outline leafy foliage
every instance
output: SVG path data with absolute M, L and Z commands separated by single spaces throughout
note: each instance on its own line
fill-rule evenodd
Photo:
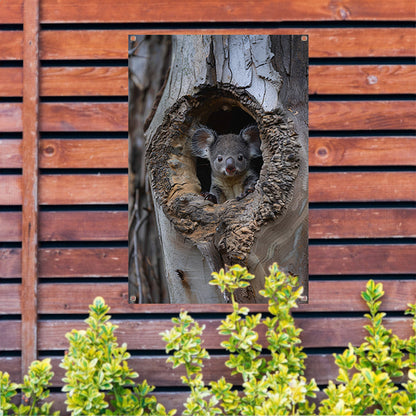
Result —
M 383 326 L 384 314 L 380 310 L 383 286 L 370 280 L 361 296 L 369 308 L 368 318 L 369 324 L 365 326 L 368 335 L 359 347 L 351 345 L 341 354 L 335 354 L 335 364 L 340 368 L 336 383 L 330 381 L 324 392 L 327 397 L 322 400 L 318 409 L 308 399 L 314 397 L 318 389 L 314 379 L 308 382 L 304 376 L 306 354 L 302 350 L 300 338 L 301 329 L 296 328 L 291 312 L 302 293 L 296 277 L 285 275 L 273 264 L 261 295 L 268 299 L 268 316 L 263 318 L 261 314 L 250 314 L 248 307 L 241 307 L 235 300 L 234 291 L 248 286 L 253 276 L 244 268 L 237 265 L 213 274 L 212 283 L 230 296 L 233 310 L 221 323 L 218 329 L 219 334 L 228 337 L 220 344 L 230 353 L 226 365 L 233 375 L 241 375 L 242 389 L 234 386 L 223 377 L 206 385 L 203 379 L 204 360 L 209 359 L 209 354 L 203 346 L 201 338 L 204 329 L 186 312 L 181 312 L 179 317 L 172 319 L 174 326 L 161 334 L 166 344 L 166 353 L 172 353 L 168 360 L 174 368 L 184 365 L 187 374 L 181 380 L 191 389 L 182 414 L 199 416 L 212 415 L 312 415 L 318 410 L 320 415 L 354 415 L 363 414 L 386 415 L 416 415 L 416 335 L 404 341 Z M 139 376 L 129 368 L 127 362 L 130 355 L 125 344 L 119 346 L 114 332 L 117 327 L 110 322 L 109 308 L 101 297 L 97 297 L 90 309 L 86 330 L 74 330 L 67 334 L 70 346 L 61 364 L 66 371 L 63 390 L 67 392 L 67 409 L 74 415 L 174 415 L 175 409 L 169 412 L 150 394 L 154 388 L 145 381 L 137 385 L 133 380 Z M 9 374 L 0 371 L 0 416 L 13 414 L 47 416 L 60 414 L 51 410 L 52 402 L 48 402 L 50 381 L 53 376 L 50 359 L 33 362 L 22 384 L 10 383 Z M 413 329 L 416 333 L 416 305 L 410 305 L 407 313 L 413 315 Z M 24 403 L 18 406 L 12 403 L 12 398 L 21 390 Z M 263 325 L 267 345 L 263 346 L 259 343 L 259 330 Z
M 10 383 L 8 373 L 0 372 L 0 416 L 10 414 L 48 416 L 52 415 L 55 416 L 59 415 L 59 411 L 52 413 L 50 409 L 54 402 L 44 402 L 49 396 L 49 392 L 48 388 L 50 380 L 53 376 L 52 368 L 50 363 L 50 359 L 45 359 L 41 361 L 34 361 L 29 368 L 28 374 L 24 376 L 24 380 L 22 384 Z M 16 395 L 18 389 L 21 389 L 23 396 L 23 401 L 27 404 L 23 404 L 17 406 L 10 402 L 12 397 Z M 38 405 L 41 400 L 43 402 L 39 407 Z
M 339 368 L 338 385 L 330 382 L 328 388 L 324 390 L 329 398 L 322 401 L 319 414 L 328 415 L 374 414 L 379 415 L 405 415 L 416 414 L 416 394 L 415 345 L 416 335 L 407 340 L 402 340 L 384 327 L 382 321 L 385 314 L 378 311 L 381 304 L 380 298 L 384 295 L 382 284 L 376 284 L 371 280 L 367 283 L 366 291 L 361 294 L 371 313 L 364 315 L 370 320 L 370 324 L 365 326 L 369 335 L 359 347 L 354 347 L 350 344 L 343 354 L 335 355 L 335 362 Z M 399 390 L 394 381 L 398 378 L 403 376 L 403 370 L 410 367 L 408 374 L 409 383 L 402 383 L 403 390 Z M 415 304 L 408 313 L 413 313 L 413 328 L 416 329 L 415 316 Z M 409 358 L 405 360 L 405 351 L 409 352 Z
M 85 330 L 73 330 L 66 335 L 70 344 L 69 351 L 65 356 L 61 365 L 66 371 L 63 390 L 67 392 L 67 408 L 75 416 L 83 414 L 106 415 L 118 415 L 122 414 L 137 415 L 167 415 L 165 408 L 152 397 L 147 396 L 154 388 L 148 385 L 146 381 L 136 387 L 133 379 L 139 376 L 127 366 L 127 361 L 130 356 L 125 343 L 119 347 L 114 332 L 117 326 L 109 322 L 110 317 L 108 314 L 109 308 L 101 297 L 97 297 L 90 307 L 90 313 L 86 321 L 89 327 Z
M 213 280 L 209 283 L 219 286 L 222 292 L 227 291 L 231 297 L 233 312 L 227 316 L 218 329 L 220 334 L 229 338 L 220 344 L 231 354 L 226 364 L 231 370 L 231 374 L 240 374 L 243 381 L 243 392 L 239 391 L 223 377 L 215 382 L 211 382 L 209 388 L 205 386 L 202 377 L 202 359 L 209 358 L 208 352 L 200 347 L 202 330 L 194 320 L 185 313 L 181 313 L 180 319 L 174 319 L 174 328 L 161 334 L 167 343 L 166 351 L 175 350 L 173 356 L 168 359 L 174 366 L 185 365 L 187 376 L 182 379 L 191 389 L 191 394 L 186 406 L 185 415 L 195 414 L 204 415 L 222 414 L 227 415 L 247 415 L 312 414 L 315 405 L 310 404 L 307 397 L 314 397 L 317 387 L 314 379 L 308 383 L 303 376 L 305 354 L 300 346 L 299 334 L 300 330 L 295 327 L 293 318 L 290 314 L 290 309 L 296 306 L 296 302 L 302 292 L 302 288 L 295 289 L 298 279 L 280 272 L 276 264 L 270 268 L 270 275 L 266 280 L 266 285 L 261 294 L 269 299 L 269 311 L 272 316 L 263 321 L 267 328 L 266 336 L 272 360 L 267 361 L 262 355 L 262 347 L 258 342 L 258 329 L 262 318 L 261 314 L 249 315 L 248 307 L 240 307 L 235 300 L 234 293 L 237 289 L 247 287 L 250 280 L 254 278 L 245 268 L 235 265 L 226 272 L 222 270 L 213 274 Z M 199 347 L 193 352 L 186 347 L 187 355 L 182 350 L 184 344 Z M 198 379 L 198 396 L 194 391 L 193 379 Z M 201 404 L 198 408 L 193 403 Z

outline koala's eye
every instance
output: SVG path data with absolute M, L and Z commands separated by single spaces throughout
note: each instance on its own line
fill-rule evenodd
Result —
M 238 161 L 243 161 L 243 157 L 244 159 L 243 155 L 239 154 L 241 155 L 238 155 Z
M 218 162 L 222 162 L 223 158 L 221 155 L 217 157 Z

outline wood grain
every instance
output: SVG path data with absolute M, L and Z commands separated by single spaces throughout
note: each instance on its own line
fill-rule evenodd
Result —
M 416 238 L 416 210 L 409 208 L 393 208 L 369 209 L 362 208 L 358 209 L 313 209 L 309 211 L 309 239 L 369 238 Z M 127 241 L 127 211 L 47 211 L 40 212 L 39 240 L 44 241 Z M 21 241 L 21 212 L 0 212 L 0 242 L 16 242 Z M 81 225 L 74 228 L 74 224 Z
M 311 137 L 309 140 L 309 166 L 414 166 L 416 163 L 416 137 Z
M 416 114 L 414 101 L 399 101 L 394 100 L 390 101 L 310 101 L 309 110 L 310 130 L 356 130 L 381 129 L 385 130 L 404 129 L 413 129 Z M 128 111 L 128 103 L 42 103 L 40 110 L 40 126 L 42 131 L 127 131 Z M 0 123 L 2 108 L 0 106 Z
M 23 0 L 9 0 L 4 2 L 0 2 L 0 24 L 4 24 L 23 23 Z
M 332 245 L 309 245 L 309 275 L 331 275 L 388 274 L 410 274 L 415 273 L 414 250 L 414 244 L 356 244 L 346 245 L 342 244 Z M 39 276 L 59 278 L 64 277 L 127 277 L 128 270 L 128 248 L 58 248 L 56 249 L 41 249 L 39 256 Z M 0 278 L 15 278 L 21 276 L 21 249 L 14 248 L 12 249 L 0 249 Z
M 309 94 L 409 94 L 416 93 L 416 73 L 414 65 L 311 65 L 309 69 Z M 42 96 L 97 96 L 128 95 L 127 67 L 46 67 L 41 69 L 41 79 L 40 90 Z M 11 68 L 0 68 L 0 86 L 4 85 L 5 89 L 0 93 L 5 96 L 19 95 L 19 72 Z M 15 79 L 13 84 L 9 83 L 8 79 Z
M 128 291 L 126 283 L 46 283 L 39 286 L 39 312 L 43 314 L 55 314 L 59 313 L 74 314 L 85 313 L 90 305 L 98 294 L 104 298 L 106 302 L 111 308 L 111 313 L 132 313 L 136 312 L 161 313 L 178 313 L 185 305 L 162 304 L 148 305 L 128 304 Z M 366 312 L 367 308 L 360 295 L 365 289 L 366 281 L 362 280 L 354 281 L 341 281 L 337 280 L 323 281 L 309 281 L 309 303 L 300 305 L 299 312 Z M 407 304 L 416 302 L 416 280 L 396 279 L 382 281 L 385 294 L 382 300 L 381 311 L 403 311 L 407 309 Z M 205 312 L 232 312 L 231 305 L 190 304 L 185 307 L 190 313 Z M 247 305 L 251 311 L 267 311 L 267 305 L 253 305 Z M 5 294 L 17 290 L 11 285 L 5 285 Z M 77 296 L 67 296 L 78 291 Z M 14 310 L 18 310 L 16 306 Z
M 42 69 L 41 74 L 40 92 L 41 96 L 110 96 L 115 95 L 117 96 L 128 95 L 128 67 L 47 67 Z M 1 71 L 0 73 L 0 86 L 1 84 Z
M 399 172 L 314 172 L 309 175 L 309 196 L 310 202 L 386 201 L 416 201 L 416 191 L 414 185 L 416 177 L 416 173 L 411 171 Z M 79 174 L 51 175 L 41 175 L 39 187 L 40 197 L 40 204 L 45 205 L 107 204 L 127 204 L 127 175 L 119 174 Z M 1 178 L 0 185 L 0 205 L 21 205 L 21 177 L 17 175 L 6 175 Z
M 42 139 L 40 143 L 40 168 L 128 168 L 128 140 L 124 139 L 48 139 Z
M 315 172 L 310 174 L 309 197 L 311 202 L 348 201 L 416 201 L 416 189 L 414 185 L 416 180 L 416 172 L 409 171 L 408 172 Z
M 295 324 L 303 330 L 300 337 L 305 348 L 340 347 L 346 347 L 350 341 L 354 345 L 360 345 L 364 340 L 366 333 L 363 327 L 369 320 L 362 318 L 295 318 Z M 165 330 L 171 328 L 172 324 L 169 320 L 153 319 L 124 321 L 113 319 L 113 323 L 119 326 L 115 333 L 120 344 L 126 342 L 130 350 L 162 350 L 166 347 L 159 334 Z M 68 342 L 64 335 L 74 328 L 83 330 L 87 324 L 79 320 L 50 320 L 39 322 L 39 350 L 64 350 L 68 348 Z M 217 334 L 216 328 L 220 325 L 221 320 L 209 319 L 200 319 L 199 323 L 206 326 L 203 337 L 204 347 L 208 349 L 220 349 L 221 338 Z M 388 329 L 392 329 L 399 337 L 406 338 L 412 335 L 411 318 L 386 318 L 382 321 Z M 259 328 L 259 342 L 264 345 L 265 337 L 265 326 Z
M 310 65 L 309 70 L 309 94 L 412 94 L 416 93 L 416 73 L 414 65 L 316 65 Z
M 330 275 L 353 274 L 414 274 L 416 270 L 415 255 L 415 246 L 410 244 L 375 244 L 373 245 L 367 244 L 365 245 L 336 245 L 332 246 L 316 245 L 309 246 L 309 254 L 310 258 L 309 267 L 309 271 L 310 275 Z
M 22 115 L 22 103 L 0 103 L 0 124 L 2 132 L 21 132 L 23 128 Z
M 23 73 L 22 68 L 18 68 L 0 67 L 0 97 L 21 97 L 23 92 Z
M 414 166 L 416 158 L 416 137 L 309 137 L 309 166 Z M 124 139 L 42 139 L 40 143 L 39 163 L 41 168 L 128 168 L 128 141 Z M 22 168 L 21 151 L 21 139 L 0 140 L 0 168 Z
M 362 238 L 397 238 L 416 237 L 416 209 L 407 208 L 383 209 L 313 209 L 309 210 L 309 239 Z
M 0 292 L 0 304 L 1 306 L 0 311 L 0 315 L 16 315 L 21 314 L 21 284 L 2 284 Z M 4 371 L 3 369 L 0 364 L 0 368 Z
M 332 57 L 414 57 L 414 46 L 416 39 L 416 30 L 412 28 L 327 28 L 301 28 L 267 29 L 267 33 L 272 35 L 293 34 L 304 34 L 309 35 L 309 56 L 313 58 Z M 127 49 L 128 35 L 133 34 L 172 34 L 172 29 L 147 29 L 139 30 L 50 30 L 41 32 L 40 41 L 40 58 L 45 60 L 88 59 L 128 59 Z M 264 29 L 242 29 L 200 29 L 188 30 L 182 29 L 174 30 L 178 34 L 225 34 L 253 34 L 264 33 Z M 0 55 L 2 50 L 0 44 Z
M 27 369 L 37 357 L 37 318 L 38 250 L 38 219 L 39 205 L 38 194 L 39 172 L 38 154 L 39 134 L 39 122 L 38 118 L 39 108 L 39 12 L 40 0 L 32 0 L 24 3 L 23 12 L 24 34 L 23 69 L 23 128 L 22 151 L 22 254 L 22 301 L 22 375 L 26 374 Z
M 0 138 L 0 169 L 5 169 L 22 168 L 22 141 L 19 139 L 11 139 L 1 140 Z
M 266 0 L 260 0 L 242 3 L 236 0 L 229 0 L 225 8 L 222 3 L 215 0 L 200 2 L 188 0 L 177 0 L 174 8 L 167 2 L 159 2 L 152 7 L 145 3 L 129 0 L 124 1 L 121 8 L 115 0 L 90 0 L 80 12 L 79 5 L 76 0 L 62 0 L 58 4 L 52 0 L 44 0 L 41 4 L 41 23 L 73 22 L 82 23 L 92 22 L 96 23 L 109 22 L 189 22 L 212 21 L 222 22 L 237 21 L 256 21 L 265 22 L 320 20 L 328 21 L 341 20 L 349 20 L 370 21 L 377 20 L 386 21 L 399 20 L 410 21 L 414 16 L 414 9 L 411 0 L 398 0 L 393 8 L 386 4 L 377 3 L 373 1 L 345 0 L 342 4 L 330 2 L 326 0 L 314 0 L 313 8 L 304 0 L 288 2 L 281 0 L 274 0 L 272 4 Z
M 310 130 L 373 130 L 381 129 L 385 130 L 406 129 L 413 130 L 415 126 L 414 122 L 416 115 L 416 105 L 414 101 L 399 101 L 394 100 L 390 101 L 311 101 L 309 104 L 309 110 Z
M 304 348 L 341 347 L 346 347 L 350 341 L 354 345 L 360 345 L 364 340 L 366 333 L 363 327 L 369 321 L 364 318 L 295 318 L 296 326 L 302 328 L 301 339 Z M 172 326 L 171 320 L 153 319 L 123 321 L 123 320 L 112 319 L 113 324 L 118 325 L 118 329 L 115 331 L 119 344 L 126 342 L 130 350 L 162 350 L 166 347 L 159 334 Z M 82 320 L 43 320 L 39 322 L 39 350 L 53 351 L 68 349 L 68 343 L 65 334 L 73 329 L 83 329 L 87 326 Z M 20 350 L 21 333 L 20 328 L 20 321 L 14 320 L 1 320 L 0 325 L 0 330 L 3 334 L 8 333 L 9 337 L 0 337 L 0 351 L 15 351 Z M 204 347 L 208 349 L 220 349 L 221 337 L 218 337 L 216 329 L 221 321 L 217 319 L 199 319 L 199 323 L 206 326 L 203 337 Z M 382 321 L 386 327 L 402 338 L 407 338 L 412 335 L 411 318 L 405 317 L 401 318 L 386 318 Z M 259 328 L 259 343 L 265 343 L 265 325 Z
M 23 31 L 7 30 L 0 30 L 0 60 L 23 60 Z M 4 6 L 5 2 L 0 3 Z

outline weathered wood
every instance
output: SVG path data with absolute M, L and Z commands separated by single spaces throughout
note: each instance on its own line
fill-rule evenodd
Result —
M 412 137 L 309 137 L 309 166 L 414 166 L 416 158 L 416 138 Z M 39 164 L 41 168 L 127 168 L 128 141 L 124 139 L 107 139 L 103 140 L 97 139 L 41 139 L 40 146 Z M 15 139 L 0 140 L 0 168 L 21 168 L 22 164 L 21 155 L 21 140 Z
M 304 348 L 346 347 L 350 341 L 354 346 L 362 343 L 366 334 L 364 327 L 369 321 L 365 318 L 331 318 L 295 318 L 296 326 L 303 329 L 300 337 Z M 125 321 L 113 319 L 113 323 L 119 326 L 115 333 L 120 344 L 126 342 L 130 350 L 162 350 L 166 347 L 159 333 L 172 327 L 171 320 L 154 319 Z M 39 350 L 64 350 L 68 348 L 68 341 L 64 335 L 73 329 L 83 329 L 87 326 L 82 320 L 50 320 L 39 322 Z M 217 328 L 222 321 L 218 319 L 199 319 L 198 324 L 206 326 L 202 340 L 206 349 L 221 349 L 220 343 L 227 338 L 218 335 Z M 411 318 L 407 317 L 393 318 L 385 318 L 383 322 L 387 329 L 392 329 L 399 337 L 406 338 L 412 336 Z M 259 326 L 259 342 L 265 346 L 265 326 Z
M 309 247 L 310 258 L 313 259 L 310 263 L 310 274 L 315 275 L 368 274 L 410 274 L 415 273 L 414 250 L 414 245 L 408 244 L 401 244 L 393 245 L 389 244 L 381 245 L 376 244 L 374 245 L 345 245 L 323 246 L 313 245 Z
M 309 198 L 311 202 L 384 201 L 415 201 L 415 191 L 414 185 L 416 173 L 410 172 L 330 172 L 326 173 L 316 172 L 310 174 L 309 187 Z M 127 175 L 117 174 L 95 175 L 69 175 L 42 175 L 40 179 L 40 204 L 44 205 L 103 204 L 127 204 Z M 21 205 L 21 177 L 17 175 L 4 175 L 0 182 L 0 205 Z
M 42 139 L 40 142 L 40 159 L 39 163 L 41 168 L 127 168 L 128 162 L 128 141 L 125 139 Z
M 397 238 L 416 237 L 416 209 L 396 208 L 394 209 L 314 209 L 310 210 L 309 223 L 309 237 L 312 239 L 318 239 L 327 238 L 331 239 L 344 238 Z
M 120 96 L 128 94 L 127 83 L 127 67 L 46 67 L 41 69 L 40 96 L 78 96 L 103 95 L 108 96 L 115 95 Z M 1 84 L 1 71 L 0 73 L 0 86 Z
M 98 294 L 104 298 L 106 302 L 111 308 L 111 314 L 118 313 L 146 312 L 151 313 L 177 313 L 186 306 L 172 304 L 148 305 L 128 304 L 128 291 L 125 283 L 46 283 L 39 286 L 39 312 L 43 314 L 55 314 L 64 312 L 68 314 L 76 314 L 85 313 L 90 305 Z M 346 281 L 333 280 L 329 281 L 309 281 L 309 303 L 299 305 L 299 312 L 366 312 L 367 308 L 360 295 L 365 289 L 366 281 Z M 395 279 L 382 281 L 385 294 L 382 300 L 382 311 L 405 311 L 409 303 L 415 303 L 416 281 L 412 280 Z M 185 307 L 190 313 L 205 312 L 231 312 L 233 308 L 229 305 L 206 305 L 190 304 Z M 248 305 L 250 311 L 267 311 L 267 305 Z M 6 288 L 4 298 L 9 293 L 13 296 L 17 289 L 14 285 L 4 285 Z M 77 296 L 68 296 L 68 293 L 75 293 L 78 289 Z M 19 311 L 18 307 L 14 306 L 13 311 Z
M 21 320 L 0 320 L 0 333 L 8 335 L 0 337 L 0 351 L 4 352 L 5 351 L 17 351 L 21 350 L 22 343 L 21 330 Z M 21 372 L 21 368 L 17 369 Z
M 416 189 L 414 185 L 416 180 L 416 172 L 409 171 L 409 172 L 335 172 L 328 173 L 316 172 L 310 175 L 309 197 L 311 202 L 348 201 L 416 201 Z
M 227 3 L 227 7 L 217 0 L 213 0 L 202 2 L 195 2 L 191 0 L 178 0 L 173 8 L 168 2 L 161 2 L 155 7 L 149 7 L 144 3 L 131 0 L 126 0 L 121 8 L 115 0 L 100 1 L 96 0 L 91 0 L 83 8 L 81 14 L 77 1 L 73 0 L 60 1 L 57 5 L 53 0 L 44 0 L 41 4 L 41 23 L 74 22 L 93 23 L 110 22 L 189 22 L 212 21 L 224 22 L 235 21 L 255 21 L 266 22 L 321 20 L 327 21 L 344 20 L 372 21 L 377 20 L 386 21 L 401 20 L 408 21 L 414 19 L 414 9 L 411 0 L 398 0 L 393 8 L 388 4 L 380 4 L 373 1 L 347 0 L 340 4 L 333 4 L 325 0 L 314 0 L 313 7 L 307 7 L 303 1 L 293 1 L 289 3 L 282 0 L 274 0 L 273 4 L 266 0 L 259 0 L 254 3 L 242 3 L 234 0 Z
M 0 3 L 0 24 L 21 23 L 24 21 L 23 16 L 23 0 L 8 0 L 10 1 Z
M 17 242 L 21 241 L 22 237 L 22 217 L 21 212 L 0 212 L 0 241 L 5 242 Z
M 409 94 L 416 93 L 415 65 L 311 65 L 309 71 L 309 94 L 387 94 L 396 93 Z M 127 95 L 127 67 L 43 67 L 41 71 L 40 96 L 87 96 L 92 95 L 96 96 Z M 20 68 L 0 68 L 0 96 L 21 96 L 22 78 Z
M 416 137 L 311 137 L 309 140 L 309 166 L 414 166 L 416 163 Z
M 24 2 L 23 12 L 24 34 L 23 69 L 23 128 L 22 151 L 22 253 L 22 287 L 21 291 L 22 319 L 22 375 L 26 374 L 27 370 L 32 362 L 37 359 L 37 343 L 38 339 L 37 324 L 38 246 L 38 198 L 39 168 L 38 158 L 39 124 L 38 116 L 39 108 L 39 0 Z
M 357 130 L 380 129 L 388 130 L 401 129 L 406 129 L 413 130 L 416 113 L 416 107 L 414 101 L 400 101 L 393 100 L 389 101 L 335 101 L 331 102 L 321 101 L 312 101 L 309 105 L 310 130 Z
M 127 211 L 108 211 L 104 212 L 96 211 L 74 211 L 64 212 L 60 211 L 54 212 L 41 212 L 39 220 L 40 226 L 39 239 L 42 241 L 126 241 L 128 228 Z
M 415 65 L 317 65 L 317 66 L 311 65 L 309 69 L 309 94 L 393 94 L 412 94 L 416 93 L 416 74 Z
M 410 244 L 377 244 L 373 245 L 368 244 L 352 245 L 309 245 L 309 259 L 310 275 L 374 274 L 410 274 L 415 272 L 414 255 L 414 246 Z M 41 277 L 98 277 L 102 276 L 113 277 L 127 277 L 127 264 L 128 252 L 126 248 L 68 249 L 63 248 L 61 249 L 41 249 L 39 256 L 39 272 Z M 20 277 L 21 273 L 20 261 L 21 250 L 14 249 L 0 249 L 0 278 L 7 278 Z
M 0 30 L 0 60 L 23 60 L 23 31 L 14 31 Z M 2 3 L 3 6 L 6 3 Z
M 309 35 L 309 56 L 313 58 L 324 57 L 410 57 L 414 55 L 414 45 L 416 37 L 416 30 L 412 28 L 396 28 L 327 28 L 323 29 L 311 28 L 290 28 L 280 29 L 268 28 L 267 33 L 271 35 L 281 35 L 288 34 Z M 40 39 L 40 53 L 41 59 L 49 60 L 60 59 L 127 59 L 127 51 L 126 47 L 128 35 L 133 34 L 131 30 L 50 30 L 41 32 Z M 234 34 L 263 34 L 265 29 L 241 29 L 227 29 L 227 33 Z M 134 34 L 172 34 L 172 29 L 145 29 L 143 30 L 134 30 Z M 196 29 L 191 33 L 208 34 L 224 34 L 224 29 Z M 176 29 L 175 34 L 189 34 L 189 29 Z M 0 43 L 0 56 L 3 47 Z
M 113 103 L 109 104 L 105 103 L 43 103 L 40 107 L 40 131 L 127 131 L 128 111 L 128 103 Z
M 21 314 L 21 284 L 6 284 L 1 284 L 0 297 L 0 303 L 1 307 L 0 311 L 0 315 Z M 18 368 L 19 374 L 21 367 Z
M 22 168 L 22 141 L 19 139 L 13 139 L 1 140 L 0 138 L 0 169 L 17 168 Z
M 309 239 L 366 238 L 409 238 L 416 237 L 416 210 L 409 208 L 394 208 L 368 209 L 363 208 L 359 209 L 314 209 L 310 211 L 309 222 Z M 92 211 L 84 211 L 52 212 L 46 211 L 39 214 L 39 240 L 44 241 L 127 241 L 127 211 L 106 211 L 102 212 Z M 21 241 L 21 212 L 0 212 L 0 241 L 9 242 L 16 242 Z M 79 227 L 74 227 L 74 224 L 83 224 Z
M 395 129 L 414 129 L 415 107 L 413 101 L 313 101 L 309 103 L 310 130 L 355 130 L 378 129 L 388 130 Z M 127 131 L 127 121 L 128 107 L 127 103 L 42 103 L 40 107 L 40 126 L 42 131 Z M 4 121 L 7 131 L 19 131 L 19 125 L 20 109 L 20 104 L 0 104 L 0 122 Z
M 117 174 L 107 174 L 99 175 L 43 175 L 40 180 L 40 185 L 39 189 L 40 195 L 40 204 L 45 205 L 84 204 L 123 204 L 127 203 L 127 175 Z
M 7 67 L 3 68 L 0 67 L 0 97 L 21 97 L 23 93 L 23 73 L 22 68 L 11 68 Z
M 21 132 L 23 127 L 22 116 L 22 103 L 0 103 L 0 124 L 2 132 Z

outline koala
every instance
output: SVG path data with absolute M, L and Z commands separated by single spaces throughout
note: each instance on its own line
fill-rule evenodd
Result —
M 234 134 L 217 135 L 213 130 L 206 128 L 200 128 L 194 134 L 192 138 L 192 155 L 209 160 L 211 169 L 211 187 L 209 193 L 204 194 L 205 198 L 215 203 L 222 203 L 229 199 L 235 198 L 240 199 L 244 198 L 247 194 L 254 191 L 254 187 L 259 177 L 258 173 L 252 168 L 251 163 L 254 158 L 261 157 L 259 132 L 257 126 L 249 126 L 241 131 L 238 135 Z

